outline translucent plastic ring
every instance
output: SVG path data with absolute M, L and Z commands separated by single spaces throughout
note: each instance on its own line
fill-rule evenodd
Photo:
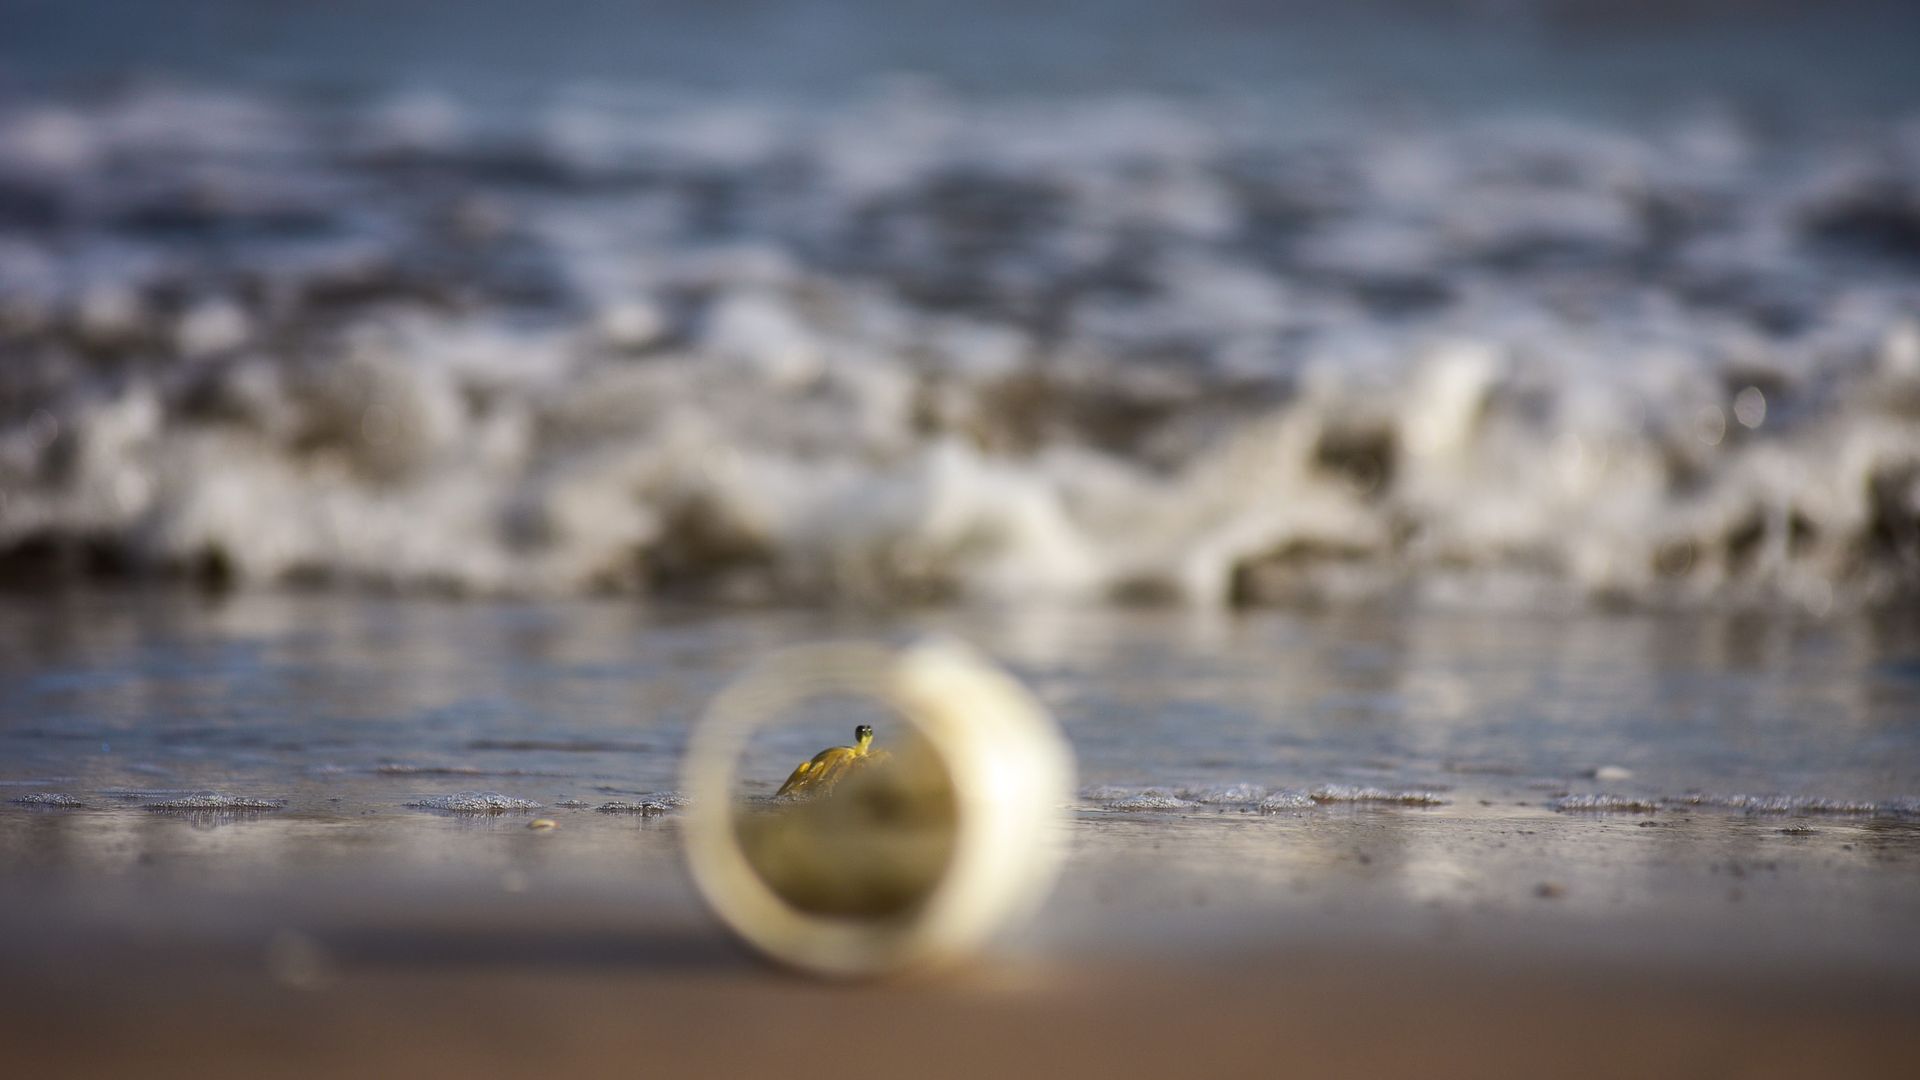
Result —
M 683 787 L 688 796 L 686 852 L 693 879 L 712 909 L 739 936 L 771 958 L 812 973 L 835 976 L 875 975 L 958 958 L 978 950 L 991 936 L 1032 911 L 1053 881 L 1063 845 L 1063 816 L 1073 788 L 1072 753 L 1046 710 L 1021 684 L 969 648 L 943 640 L 898 650 L 873 645 L 833 644 L 793 648 L 764 658 L 716 697 L 693 731 L 684 764 Z M 827 696 L 859 696 L 879 703 L 914 727 L 948 773 L 956 802 L 951 857 L 925 897 L 903 916 L 872 920 L 822 915 L 802 910 L 776 892 L 750 862 L 737 826 L 743 803 L 737 793 L 741 758 L 753 734 L 804 700 Z

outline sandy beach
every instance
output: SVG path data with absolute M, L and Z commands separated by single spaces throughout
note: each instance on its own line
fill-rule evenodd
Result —
M 700 921 L 652 928 L 533 909 L 489 921 L 334 927 L 306 938 L 322 950 L 317 968 L 275 954 L 272 936 L 209 941 L 155 927 L 140 935 L 83 935 L 8 924 L 5 976 L 0 976 L 0 1043 L 22 1076 L 80 1076 L 129 1071 L 158 1076 L 493 1075 L 615 1074 L 970 1077 L 979 1075 L 1148 1076 L 1221 1070 L 1262 1074 L 1652 1076 L 1898 1075 L 1920 1047 L 1911 1011 L 1920 987 L 1911 973 L 1714 966 L 1455 946 L 1300 943 L 1202 959 L 1092 957 L 1007 960 L 903 983 L 826 985 L 767 968 Z
M 1920 950 L 1920 847 L 1908 619 L 1820 623 L 1703 617 L 1435 613 L 1242 615 L 1223 621 L 1164 611 L 842 613 L 674 610 L 642 614 L 619 602 L 518 603 L 112 590 L 41 597 L 0 612 L 0 1045 L 31 1074 L 301 1075 L 665 1070 L 672 1075 L 1151 1075 L 1194 1070 L 1744 1076 L 1888 1073 L 1913 1054 Z M 1058 713 L 1080 761 L 1060 882 L 1034 919 L 962 969 L 891 982 L 824 984 L 766 965 L 732 940 L 687 879 L 676 768 L 689 724 L 746 659 L 823 632 L 892 641 L 934 631 L 985 642 Z M 806 745 L 841 730 L 838 714 L 807 721 L 748 764 L 764 796 Z
M 823 982 L 771 966 L 734 941 L 700 902 L 680 863 L 678 818 L 552 809 L 556 829 L 529 829 L 530 814 L 465 815 L 397 810 L 347 816 L 280 811 L 204 814 L 0 807 L 0 1042 L 26 1075 L 231 1075 L 665 1073 L 672 1075 L 924 1076 L 1031 1075 L 1153 1076 L 1175 1071 L 1692 1076 L 1883 1075 L 1897 1073 L 1920 1047 L 1911 1011 L 1920 994 L 1920 830 L 1900 820 L 1699 810 L 1573 815 L 1538 806 L 1481 807 L 1356 806 L 1266 815 L 1199 807 L 1177 812 L 1077 811 L 1063 882 L 1034 922 L 961 967 L 886 981 Z

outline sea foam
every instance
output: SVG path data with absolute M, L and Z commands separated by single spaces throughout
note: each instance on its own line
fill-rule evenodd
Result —
M 1462 604 L 1589 596 L 1675 606 L 1777 600 L 1818 612 L 1913 590 L 1920 549 L 1920 266 L 1913 244 L 1920 143 L 1869 117 L 1809 130 L 1718 111 L 1629 131 L 1603 122 L 1446 119 L 1410 128 L 1376 115 L 1315 139 L 1206 101 L 1074 97 L 990 103 L 883 97 L 828 106 L 748 102 L 722 153 L 698 102 L 628 112 L 584 102 L 536 116 L 453 115 L 423 144 L 386 109 L 139 85 L 82 101 L 0 96 L 0 181 L 13 205 L 40 207 L 0 245 L 0 554 L 119 571 L 184 571 L 231 583 L 330 580 L 503 592 L 664 591 L 742 598 L 1171 597 L 1198 604 L 1367 596 L 1393 589 Z
M 18 804 L 41 807 L 74 808 L 82 808 L 87 805 L 84 800 L 71 794 L 55 792 L 35 792 L 13 798 L 8 801 Z
M 489 791 L 464 791 L 456 793 L 423 797 L 406 803 L 411 808 L 460 813 L 494 814 L 508 812 L 533 810 L 542 807 L 539 802 Z
M 213 791 L 205 791 L 144 800 L 140 804 L 143 809 L 156 812 L 257 811 L 279 810 L 287 805 L 286 799 L 243 796 Z

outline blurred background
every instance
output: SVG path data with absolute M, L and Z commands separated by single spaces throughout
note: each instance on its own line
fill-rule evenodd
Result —
M 0 1042 L 40 1073 L 168 1064 L 205 1073 L 666 1067 L 715 1074 L 1233 1071 L 1874 1074 L 1913 1060 L 1920 893 L 1920 5 L 1889 0 L 1113 0 L 1069 3 L 218 0 L 0 0 Z M 831 991 L 771 977 L 729 946 L 681 871 L 680 756 L 704 703 L 757 656 L 829 638 L 906 642 L 932 632 L 978 642 L 1054 711 L 1080 760 L 1065 875 L 1037 922 L 955 981 Z M 770 735 L 752 791 L 849 733 L 845 716 L 807 716 Z M 873 1036 L 846 1056 L 849 1011 Z
M 512 4 L 13 3 L 0 77 L 0 561 L 17 573 L 181 575 L 217 582 L 323 581 L 515 594 L 660 593 L 732 600 L 1165 599 L 1208 605 L 1421 596 L 1479 604 L 1797 605 L 1817 613 L 1909 595 L 1920 571 L 1920 227 L 1911 4 L 1529 2 L 1013 5 L 571 3 L 549 11 Z

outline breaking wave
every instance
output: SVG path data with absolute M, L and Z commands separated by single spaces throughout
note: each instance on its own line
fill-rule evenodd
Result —
M 899 92 L 840 105 L 704 104 L 585 94 L 528 115 L 483 114 L 432 96 L 351 106 L 145 85 L 94 99 L 0 98 L 0 548 L 8 565 L 197 574 L 223 581 L 339 580 L 492 592 L 652 591 L 734 598 L 1174 598 L 1201 604 L 1363 597 L 1394 591 L 1480 602 L 1551 595 L 1686 604 L 1784 600 L 1818 610 L 1910 592 L 1920 578 L 1920 119 L 1796 125 L 1703 108 L 1647 129 L 1587 121 L 1284 122 L 1251 106 L 1120 96 L 988 105 Z

